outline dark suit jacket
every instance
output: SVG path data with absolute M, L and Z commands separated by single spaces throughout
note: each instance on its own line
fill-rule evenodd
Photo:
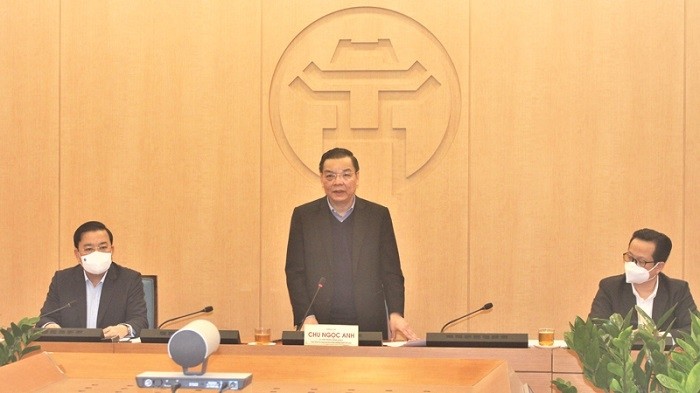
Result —
M 123 267 L 113 262 L 109 269 L 103 285 L 97 319 L 97 327 L 102 328 L 123 323 L 131 325 L 135 336 L 139 335 L 141 329 L 148 326 L 144 292 L 140 273 L 136 271 Z M 49 322 L 55 322 L 64 328 L 77 327 L 86 328 L 86 285 L 82 265 L 76 266 L 62 270 L 56 272 L 51 282 L 45 302 L 41 310 L 41 316 L 57 309 L 74 300 L 77 301 L 69 307 L 41 318 L 36 326 L 42 326 Z
M 352 244 L 352 266 L 355 303 L 360 331 L 380 331 L 388 338 L 387 315 L 394 312 L 404 315 L 404 281 L 392 222 L 389 211 L 386 207 L 356 197 L 355 206 L 352 213 L 354 222 Z M 333 253 L 333 244 L 328 202 L 325 196 L 319 199 L 295 208 L 292 215 L 285 268 L 289 293 L 293 311 L 295 325 L 301 323 L 321 277 L 325 277 L 328 281 L 319 292 L 310 314 L 315 315 L 319 323 L 329 323 L 332 295 L 334 290 Z
M 689 331 L 691 323 L 690 311 L 696 312 L 697 308 L 690 292 L 688 282 L 671 278 L 660 272 L 657 294 L 654 300 L 652 318 L 656 323 L 672 307 L 677 304 L 673 314 L 664 326 L 657 326 L 661 330 L 668 330 L 668 324 L 675 318 L 672 329 Z M 625 317 L 628 312 L 636 306 L 636 299 L 633 293 L 631 284 L 626 283 L 624 274 L 606 278 L 600 281 L 599 289 L 593 301 L 589 318 L 608 318 L 614 313 L 618 313 Z M 636 310 L 632 315 L 631 321 L 635 327 L 639 324 Z

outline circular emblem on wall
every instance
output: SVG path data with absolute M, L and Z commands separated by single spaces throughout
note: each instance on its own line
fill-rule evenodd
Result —
M 270 85 L 269 111 L 273 133 L 281 149 L 289 161 L 311 176 L 317 177 L 318 159 L 324 151 L 339 145 L 367 156 L 370 150 L 387 161 L 381 164 L 392 174 L 394 190 L 402 188 L 425 173 L 443 156 L 456 134 L 460 117 L 461 95 L 456 70 L 446 50 L 432 33 L 415 20 L 403 14 L 388 9 L 372 7 L 360 7 L 340 10 L 324 16 L 310 24 L 291 41 L 279 60 Z

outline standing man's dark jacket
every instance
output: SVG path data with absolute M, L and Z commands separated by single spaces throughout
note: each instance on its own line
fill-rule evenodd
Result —
M 353 222 L 351 246 L 354 302 L 360 331 L 381 331 L 386 339 L 388 335 L 387 315 L 395 312 L 404 315 L 404 281 L 391 217 L 387 207 L 356 197 L 352 218 Z M 344 279 L 333 274 L 333 250 L 332 217 L 326 196 L 314 201 L 295 208 L 292 217 L 287 251 L 286 266 L 287 284 L 292 305 L 295 325 L 301 323 L 321 277 L 327 278 L 326 285 L 321 289 L 310 313 L 315 316 L 319 323 L 329 323 L 332 296 L 338 279 Z

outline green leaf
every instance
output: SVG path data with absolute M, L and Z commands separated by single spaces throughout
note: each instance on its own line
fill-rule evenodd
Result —
M 694 367 L 695 363 L 687 354 L 677 353 L 671 353 L 671 360 L 673 365 L 680 370 L 688 374 L 693 367 Z
M 34 327 L 39 320 L 41 318 L 38 316 L 34 316 L 36 317 L 26 317 L 22 319 L 19 323 L 21 325 L 29 326 L 30 327 Z
M 638 306 L 635 306 L 635 310 L 637 311 L 638 318 L 638 322 L 640 329 L 644 326 L 648 327 L 649 326 L 656 326 L 652 318 L 650 318 L 648 314 L 646 314 L 642 308 Z
M 0 366 L 20 360 L 24 356 L 40 349 L 40 347 L 29 345 L 40 336 L 43 330 L 33 328 L 39 319 L 38 317 L 32 317 L 30 318 L 24 318 L 18 323 L 11 323 L 10 327 L 1 329 L 0 330 L 5 341 L 0 344 Z
M 684 391 L 681 383 L 665 375 L 657 375 L 657 377 L 656 377 L 663 386 L 669 389 L 671 389 L 675 391 Z
M 600 350 L 597 345 L 593 345 L 589 352 L 583 352 L 583 357 L 579 353 L 579 357 L 585 365 L 591 365 L 595 366 L 601 359 Z
M 15 336 L 8 330 L 4 330 L 4 328 L 2 332 L 4 339 L 4 344 L 9 348 L 13 347 L 15 342 Z
M 664 326 L 669 317 L 674 314 L 675 308 L 677 307 L 678 303 L 676 303 L 669 309 L 665 312 L 659 320 L 656 326 Z M 670 330 L 675 322 L 675 318 L 666 328 L 667 331 Z M 640 306 L 636 306 L 637 309 L 642 309 L 638 307 Z
M 634 312 L 633 308 L 632 310 L 631 308 L 626 315 L 623 322 L 622 322 L 624 326 L 631 326 L 631 318 Z
M 689 371 L 687 372 L 683 372 L 678 370 L 672 369 L 670 369 L 668 373 L 663 375 L 667 375 L 671 378 L 683 384 L 686 379 L 686 377 Z
M 29 353 L 36 351 L 40 349 L 40 346 L 36 345 L 32 346 L 29 346 L 24 348 L 21 352 L 21 357 L 23 357 Z
M 695 393 L 700 392 L 700 363 L 697 363 L 692 369 L 688 375 L 685 384 L 685 388 L 686 392 L 690 392 Z
M 635 331 L 630 323 L 631 310 L 624 319 L 618 314 L 612 316 L 608 319 L 590 319 L 583 321 L 579 316 L 570 326 L 572 331 L 564 333 L 565 340 L 581 361 L 584 377 L 597 387 L 610 392 L 632 393 L 637 392 L 659 392 L 700 393 L 700 369 L 695 367 L 700 363 L 700 316 L 691 313 L 691 326 L 690 333 L 684 333 L 682 339 L 676 339 L 678 344 L 673 351 L 665 351 L 665 339 L 668 334 L 659 335 L 658 328 L 651 319 L 646 320 L 641 312 L 640 321 L 645 322 Z M 644 346 L 637 356 L 632 356 L 631 343 L 640 340 Z M 672 314 L 664 314 L 664 318 L 668 319 Z M 566 384 L 560 386 L 565 389 Z
M 657 349 L 653 351 L 645 351 L 649 363 L 651 367 L 656 374 L 663 374 L 667 372 L 669 363 L 667 355 L 660 350 L 662 349 Z
M 631 339 L 632 331 L 631 327 L 620 332 L 619 336 L 612 339 L 612 345 L 616 348 L 620 350 L 624 353 L 628 352 L 631 348 L 632 341 Z
M 614 363 L 609 363 L 607 366 L 607 370 L 614 375 L 620 377 L 622 377 L 624 373 L 623 374 L 623 369 L 622 365 Z
M 13 335 L 17 337 L 18 337 L 22 335 L 22 331 L 17 324 L 13 323 L 11 323 L 11 330 Z
M 700 319 L 696 313 L 690 312 L 691 316 L 691 329 L 690 336 L 692 337 L 693 341 L 697 343 L 700 342 Z
M 610 382 L 609 386 L 609 390 L 615 392 L 623 392 L 623 391 L 619 381 L 616 379 L 612 379 Z M 624 392 L 624 393 L 628 393 L 626 392 Z
M 559 391 L 563 393 L 577 393 L 577 388 L 574 386 L 568 381 L 566 381 L 561 378 L 557 378 L 557 379 L 552 381 L 552 382 Z
M 33 329 L 30 334 L 28 338 L 32 341 L 36 341 L 39 337 L 40 338 L 44 331 L 44 329 Z
M 692 358 L 697 358 L 698 356 L 698 352 L 697 348 L 692 345 L 689 341 L 682 339 L 677 339 L 676 342 L 683 350 L 686 354 L 687 354 Z
M 608 388 L 610 382 L 613 377 L 611 373 L 607 370 L 607 364 L 609 364 L 610 360 L 609 356 L 605 356 L 590 375 L 589 378 L 594 384 L 596 387 L 603 388 Z
M 2 335 L 4 340 L 6 341 L 9 339 L 7 338 L 12 338 L 12 334 L 10 330 L 3 328 L 1 330 L 0 328 L 0 332 Z

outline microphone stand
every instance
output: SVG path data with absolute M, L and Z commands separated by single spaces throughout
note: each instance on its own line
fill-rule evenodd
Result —
M 304 325 L 306 319 L 309 315 L 311 309 L 320 290 L 323 286 L 324 285 L 326 280 L 325 277 L 321 277 L 318 283 L 317 288 L 307 309 L 301 321 L 297 326 L 296 331 L 300 331 Z
M 205 313 L 213 311 L 213 307 L 212 306 L 208 306 L 204 308 L 204 309 L 187 314 L 173 318 L 170 319 L 165 321 L 158 326 L 157 329 L 159 329 L 163 326 L 169 323 L 183 318 L 200 313 Z
M 478 312 L 491 309 L 494 305 L 492 303 L 488 303 L 476 310 L 468 313 L 462 316 L 448 322 L 441 328 L 440 333 L 443 333 L 446 328 L 450 325 L 458 321 L 468 317 Z

